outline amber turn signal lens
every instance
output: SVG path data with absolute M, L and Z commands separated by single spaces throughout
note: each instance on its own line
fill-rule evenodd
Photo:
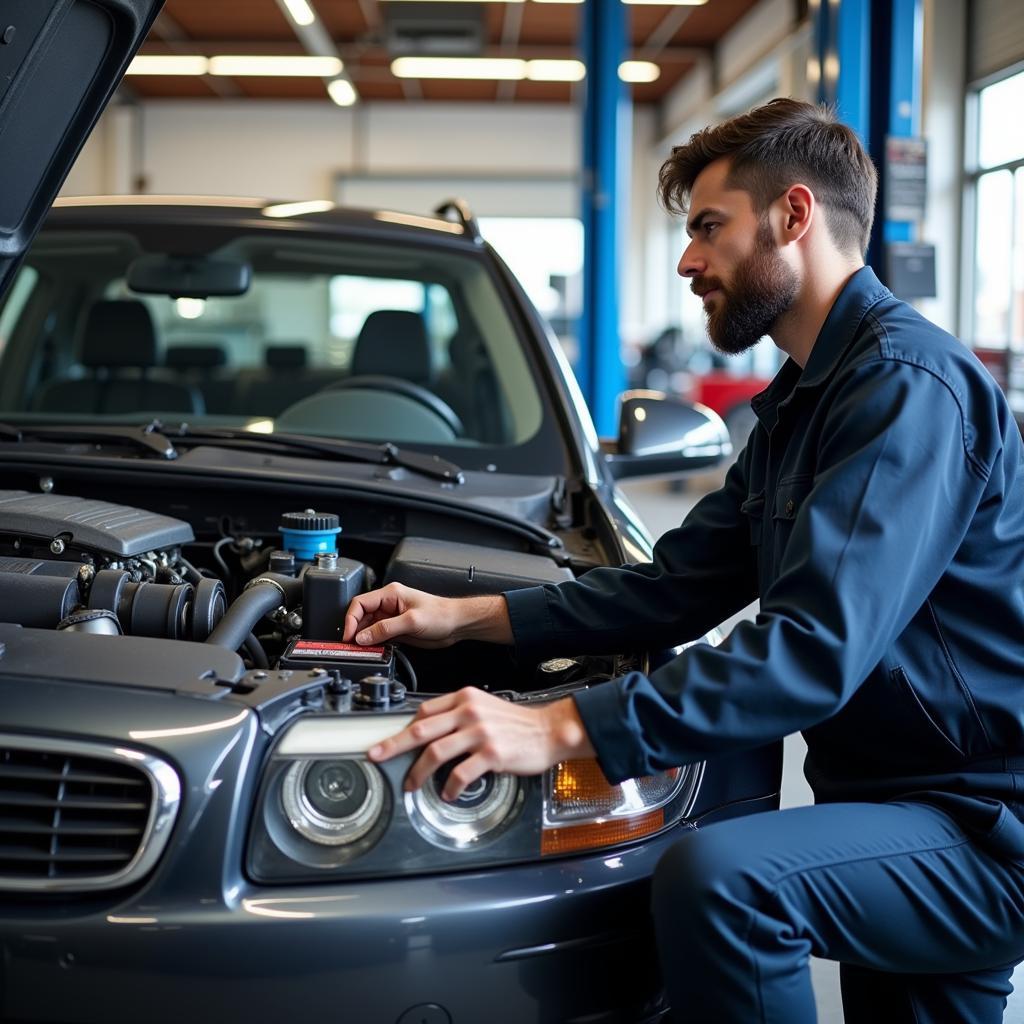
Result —
M 657 832 L 664 826 L 664 810 L 660 809 L 634 817 L 614 819 L 598 823 L 592 823 L 556 828 L 545 828 L 542 833 L 541 844 L 541 855 L 560 854 L 629 842 Z
M 554 767 L 553 793 L 557 802 L 569 804 L 579 802 L 601 804 L 614 802 L 619 788 L 607 782 L 596 760 L 590 759 L 578 759 L 560 762 Z

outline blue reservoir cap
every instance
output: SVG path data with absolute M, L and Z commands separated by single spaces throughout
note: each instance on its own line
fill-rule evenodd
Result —
M 282 537 L 282 546 L 284 550 L 292 552 L 298 560 L 314 561 L 318 553 L 337 553 L 336 536 L 341 532 L 339 517 L 333 514 L 317 512 L 311 508 L 300 512 L 293 512 L 282 515 L 279 527 Z

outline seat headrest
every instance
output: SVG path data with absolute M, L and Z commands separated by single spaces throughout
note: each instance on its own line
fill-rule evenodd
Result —
M 227 365 L 227 353 L 223 346 L 215 345 L 177 345 L 166 350 L 165 357 L 166 366 L 177 369 L 204 368 L 217 368 Z
M 459 328 L 450 340 L 448 350 L 450 362 L 458 368 L 472 367 L 487 359 L 487 354 L 480 337 L 474 329 Z
M 351 369 L 352 375 L 386 375 L 403 378 L 418 383 L 429 382 L 433 376 L 429 344 L 424 320 L 421 314 L 409 311 L 391 310 L 378 310 L 368 315 L 356 340 Z
M 82 340 L 80 361 L 87 367 L 150 367 L 157 364 L 157 345 L 154 325 L 148 309 L 143 302 L 136 300 L 105 300 L 94 303 L 89 312 Z
M 307 349 L 301 345 L 272 345 L 266 347 L 264 351 L 264 359 L 266 367 L 277 368 L 299 368 L 307 366 Z

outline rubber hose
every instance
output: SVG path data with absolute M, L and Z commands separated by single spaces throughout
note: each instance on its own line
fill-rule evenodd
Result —
M 266 614 L 283 604 L 284 600 L 278 587 L 270 583 L 264 583 L 247 589 L 233 602 L 205 642 L 223 647 L 233 652 L 237 652 L 252 631 L 254 627 Z
M 254 634 L 250 632 L 243 642 L 242 647 L 249 656 L 255 669 L 269 669 L 269 661 L 262 645 Z

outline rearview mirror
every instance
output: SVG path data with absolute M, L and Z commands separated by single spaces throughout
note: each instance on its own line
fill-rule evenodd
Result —
M 722 420 L 713 410 L 653 391 L 638 390 L 625 392 L 620 398 L 619 435 L 617 443 L 606 448 L 609 468 L 616 479 L 653 475 L 682 473 L 714 466 L 733 453 L 728 431 Z
M 162 254 L 149 254 L 138 257 L 130 264 L 126 277 L 128 287 L 134 292 L 167 295 L 171 297 L 206 298 L 210 296 L 236 296 L 247 292 L 251 279 L 251 265 L 242 261 L 213 260 L 200 256 L 177 256 Z

